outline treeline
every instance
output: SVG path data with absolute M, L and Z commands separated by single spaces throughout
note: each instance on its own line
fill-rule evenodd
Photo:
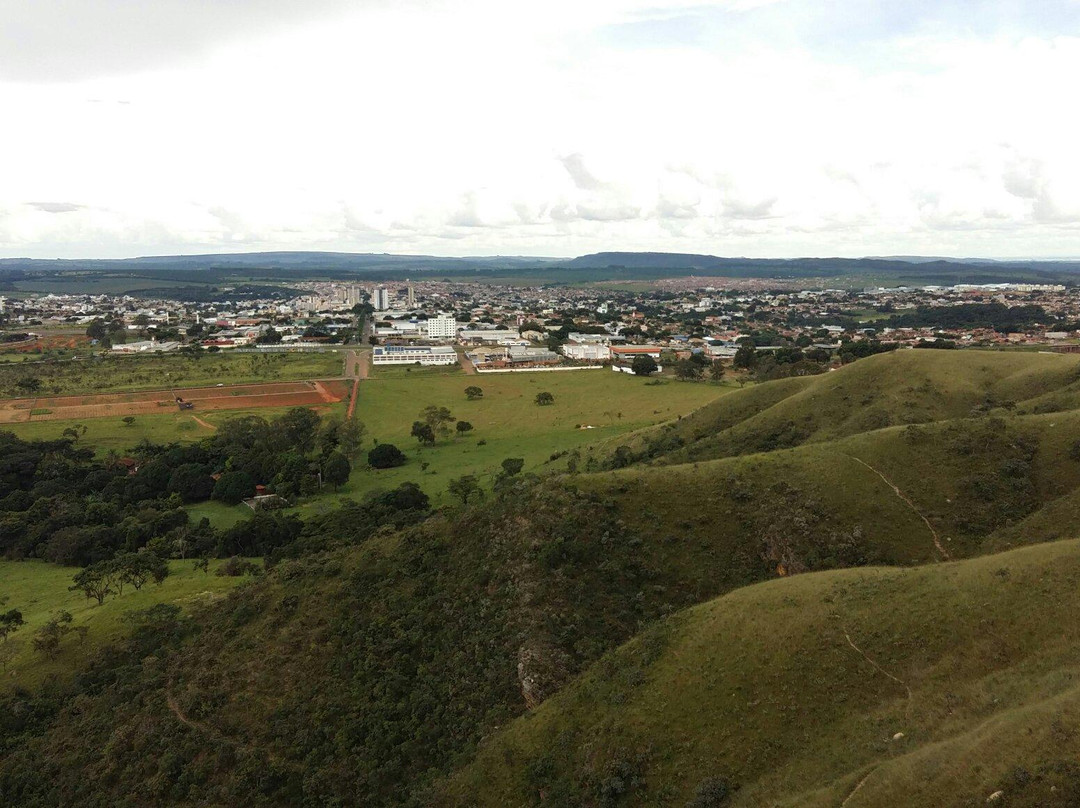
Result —
M 265 555 L 299 538 L 303 524 L 297 518 L 276 513 L 260 514 L 225 531 L 214 530 L 205 519 L 192 525 L 184 505 L 214 498 L 230 505 L 255 495 L 259 484 L 269 497 L 260 504 L 284 506 L 327 485 L 338 485 L 348 479 L 351 468 L 349 458 L 359 454 L 364 427 L 356 421 L 321 420 L 311 409 L 295 408 L 272 420 L 252 416 L 226 421 L 213 436 L 195 444 L 158 445 L 145 441 L 133 449 L 130 456 L 95 459 L 90 449 L 78 446 L 80 431 L 73 428 L 63 440 L 25 441 L 8 432 L 0 432 L 0 555 L 8 559 L 39 558 L 62 564 L 84 566 L 149 547 L 164 557 Z M 381 513 L 384 502 L 371 507 Z
M 995 303 L 966 303 L 953 306 L 919 306 L 914 311 L 894 315 L 886 320 L 879 321 L 880 325 L 895 328 L 913 328 L 928 327 L 946 330 L 951 329 L 990 328 L 1003 333 L 1025 331 L 1038 326 L 1045 327 L 1059 324 L 1058 318 L 1046 312 L 1042 306 L 1032 304 L 1015 306 Z
M 769 351 L 758 350 L 753 344 L 743 344 L 738 350 L 733 360 L 734 367 L 751 371 L 757 381 L 767 381 L 795 376 L 817 375 L 826 371 L 832 363 L 834 354 L 843 365 L 870 356 L 899 349 L 899 343 L 867 339 L 852 340 L 844 339 L 834 350 L 808 345 L 801 347 L 797 345 L 785 345 Z

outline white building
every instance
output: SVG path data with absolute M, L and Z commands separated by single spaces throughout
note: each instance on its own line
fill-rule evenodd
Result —
M 460 340 L 464 342 L 479 342 L 505 344 L 508 342 L 517 342 L 521 341 L 517 331 L 506 329 L 467 329 L 461 331 L 458 335 Z
M 133 354 L 151 352 L 168 352 L 178 350 L 181 343 L 174 341 L 141 341 L 112 346 L 111 352 L 121 354 Z
M 567 343 L 561 347 L 563 353 L 567 358 L 579 361 L 605 361 L 609 359 L 611 355 L 609 346 L 601 344 L 591 343 Z
M 376 346 L 373 350 L 373 361 L 374 365 L 393 364 L 450 365 L 458 361 L 457 355 L 453 347 L 449 346 Z
M 372 295 L 372 302 L 373 308 L 377 311 L 387 311 L 390 307 L 390 295 L 386 288 L 375 289 Z
M 445 315 L 441 315 L 427 320 L 427 334 L 429 339 L 454 339 L 457 335 L 457 324 L 456 320 L 453 316 Z

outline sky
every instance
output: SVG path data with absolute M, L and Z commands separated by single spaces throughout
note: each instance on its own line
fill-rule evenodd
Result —
M 1080 0 L 552 0 L 531 4 L 491 0 L 0 0 L 0 257 L 123 257 L 155 254 L 303 250 L 475 255 L 571 256 L 606 250 L 648 250 L 760 257 L 898 255 L 977 257 L 1080 257 L 1080 103 Z

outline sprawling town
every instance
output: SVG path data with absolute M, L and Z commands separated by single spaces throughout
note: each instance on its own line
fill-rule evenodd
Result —
M 463 362 L 480 372 L 575 369 L 606 366 L 629 371 L 635 357 L 646 355 L 659 364 L 690 360 L 735 360 L 736 366 L 751 367 L 753 355 L 778 354 L 789 365 L 808 359 L 820 366 L 838 365 L 854 356 L 905 347 L 1023 347 L 1064 352 L 1080 351 L 1080 291 L 1063 285 L 1015 283 L 865 289 L 861 291 L 757 288 L 762 284 L 738 284 L 726 279 L 698 279 L 697 283 L 643 285 L 640 289 L 562 286 L 528 287 L 437 281 L 384 285 L 374 283 L 300 282 L 270 298 L 229 302 L 227 290 L 215 303 L 89 294 L 41 294 L 0 300 L 8 349 L 23 343 L 43 352 L 41 337 L 57 331 L 85 330 L 90 349 L 125 354 L 236 350 L 247 352 L 316 351 L 343 344 L 372 345 L 372 364 L 445 365 Z

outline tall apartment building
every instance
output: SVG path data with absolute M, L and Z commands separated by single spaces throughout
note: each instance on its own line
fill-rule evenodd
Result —
M 390 296 L 388 290 L 385 288 L 381 288 L 374 291 L 372 297 L 372 305 L 376 311 L 387 311 L 390 307 Z
M 363 291 L 361 287 L 353 285 L 349 285 L 346 290 L 345 301 L 350 308 L 363 302 Z
M 457 337 L 457 324 L 456 320 L 453 316 L 445 315 L 441 315 L 427 320 L 427 333 L 429 338 L 434 339 L 452 339 Z
M 415 307 L 415 297 L 414 288 L 412 284 L 410 283 L 407 288 L 407 304 L 410 309 Z

